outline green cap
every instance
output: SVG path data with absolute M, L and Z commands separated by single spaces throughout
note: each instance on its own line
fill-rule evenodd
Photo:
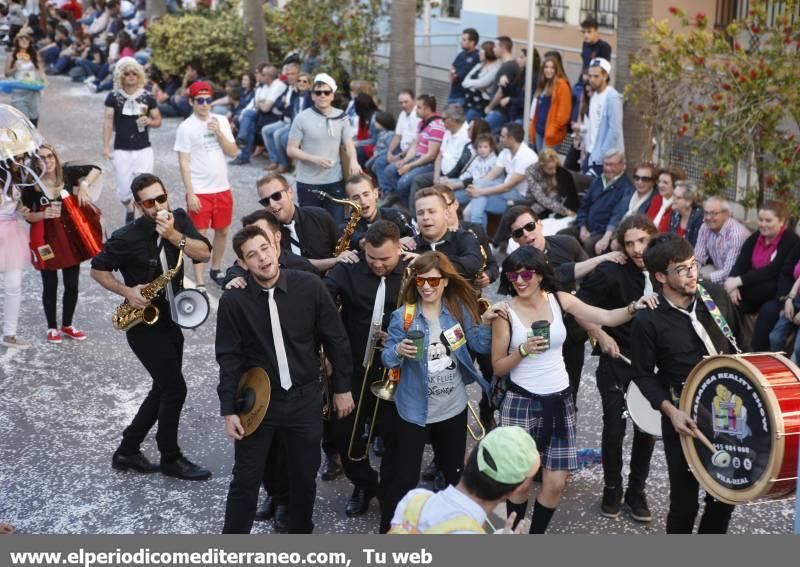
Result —
M 528 432 L 518 426 L 505 426 L 496 428 L 487 434 L 480 442 L 477 449 L 477 461 L 479 471 L 491 479 L 504 484 L 519 484 L 529 477 L 534 466 L 538 466 L 540 458 L 535 441 Z

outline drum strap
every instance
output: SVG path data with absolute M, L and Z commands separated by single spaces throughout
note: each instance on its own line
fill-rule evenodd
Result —
M 718 327 L 725 337 L 731 344 L 734 348 L 737 354 L 741 354 L 741 350 L 738 346 L 736 339 L 727 321 L 709 293 L 702 285 L 698 284 L 697 287 L 700 298 L 703 302 Z

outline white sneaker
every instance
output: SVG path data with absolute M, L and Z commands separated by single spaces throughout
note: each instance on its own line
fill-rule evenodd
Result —
M 9 348 L 26 349 L 31 347 L 31 344 L 17 336 L 4 336 L 2 340 L 3 345 Z

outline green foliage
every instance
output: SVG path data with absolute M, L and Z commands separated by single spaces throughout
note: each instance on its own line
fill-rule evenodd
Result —
M 148 43 L 153 49 L 153 63 L 163 71 L 182 76 L 186 65 L 190 62 L 200 62 L 207 76 L 221 84 L 227 79 L 238 77 L 249 70 L 248 53 L 254 48 L 251 34 L 239 15 L 237 2 L 227 2 L 223 7 L 213 12 L 202 10 L 167 16 L 147 30 Z
M 653 104 L 641 105 L 642 117 L 658 141 L 662 155 L 668 155 L 678 137 L 691 137 L 695 155 L 712 156 L 713 164 L 704 171 L 703 188 L 708 193 L 719 193 L 729 188 L 731 176 L 740 169 L 745 172 L 746 204 L 761 203 L 766 189 L 785 202 L 795 203 L 800 181 L 800 146 L 794 135 L 800 124 L 800 66 L 797 62 L 800 48 L 800 19 L 791 17 L 798 7 L 798 0 L 791 0 L 773 5 L 761 0 L 752 0 L 749 14 L 743 19 L 732 22 L 726 29 L 712 30 L 707 16 L 701 12 L 692 17 L 676 7 L 669 9 L 680 25 L 677 30 L 666 21 L 651 21 L 644 34 L 650 46 L 640 53 L 630 69 L 635 80 L 628 91 L 634 102 L 650 100 Z

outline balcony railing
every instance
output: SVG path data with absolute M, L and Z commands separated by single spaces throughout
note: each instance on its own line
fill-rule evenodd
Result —
M 600 27 L 605 28 L 616 29 L 617 24 L 618 4 L 618 0 L 581 0 L 581 8 L 580 13 L 582 22 L 586 18 L 591 16 L 598 22 Z
M 537 0 L 537 19 L 550 22 L 565 22 L 565 14 L 567 9 L 566 0 Z

